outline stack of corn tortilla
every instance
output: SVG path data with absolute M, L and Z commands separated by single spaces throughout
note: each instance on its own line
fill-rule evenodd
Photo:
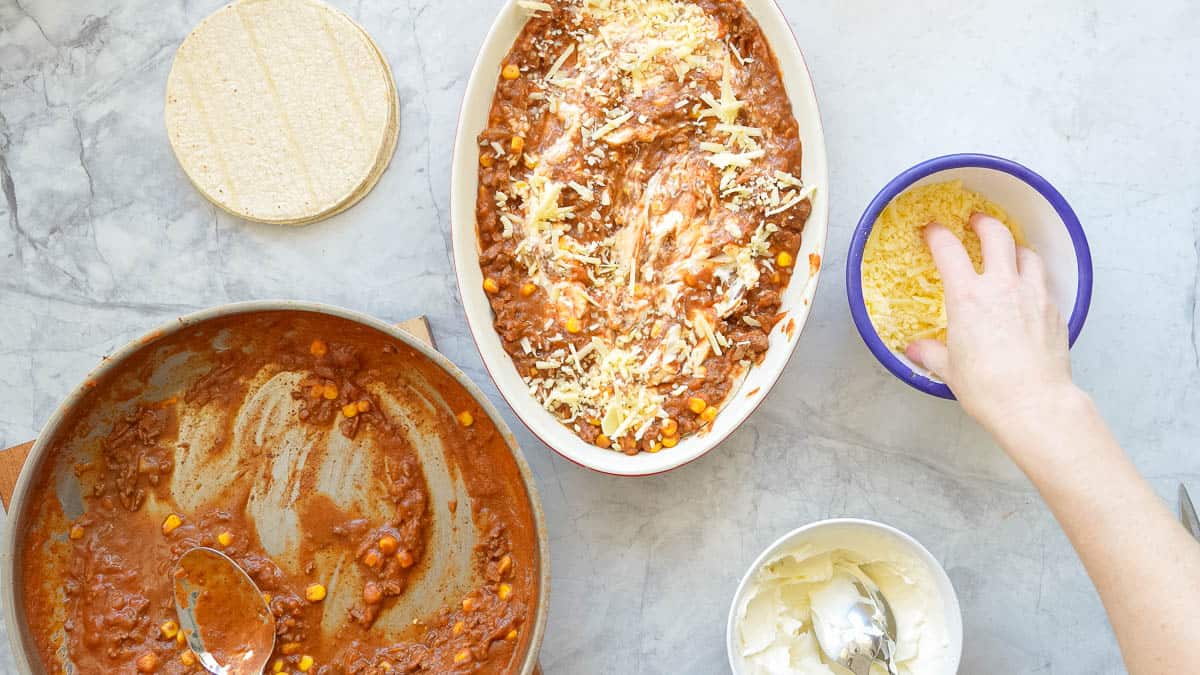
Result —
M 386 59 L 366 32 L 345 14 L 315 0 L 238 0 L 205 18 L 180 45 L 166 85 L 165 121 L 172 148 L 189 179 L 206 198 L 233 215 L 260 222 L 302 226 L 335 215 L 355 204 L 371 190 L 388 166 L 397 141 L 399 112 L 395 84 Z

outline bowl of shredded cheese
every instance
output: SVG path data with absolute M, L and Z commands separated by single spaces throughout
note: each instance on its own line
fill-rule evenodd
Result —
M 931 222 L 940 223 L 961 239 L 977 270 L 983 269 L 979 239 L 966 223 L 974 213 L 983 213 L 1001 221 L 1010 229 L 1017 243 L 1039 252 L 1045 263 L 1050 293 L 1067 321 L 1070 344 L 1074 344 L 1084 324 L 1091 301 L 1092 269 L 1090 250 L 1080 221 L 1062 194 L 1039 174 L 1011 160 L 980 154 L 954 154 L 927 160 L 901 173 L 878 193 L 861 217 L 852 238 L 846 270 L 847 293 L 853 320 L 867 347 L 888 370 L 915 389 L 947 399 L 955 398 L 947 385 L 904 355 L 905 346 L 915 340 L 928 338 L 945 340 L 946 318 L 942 281 L 922 236 L 922 229 Z

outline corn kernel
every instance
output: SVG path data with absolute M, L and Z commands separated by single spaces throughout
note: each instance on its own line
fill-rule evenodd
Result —
M 232 532 L 225 531 L 220 533 L 217 537 L 217 543 L 222 547 L 228 547 L 232 543 L 233 537 Z
M 507 80 L 514 80 L 520 77 L 520 71 L 518 66 L 514 64 L 508 64 L 503 67 L 501 73 L 502 77 Z
M 323 600 L 326 596 L 326 588 L 320 584 L 312 584 L 307 587 L 305 591 L 305 596 L 308 601 L 316 603 Z
M 315 398 L 319 398 L 323 395 L 324 387 L 320 385 L 315 385 L 310 388 L 310 396 Z
M 472 425 L 474 421 L 473 415 L 468 411 L 464 410 L 457 415 L 457 418 L 461 425 L 465 427 L 468 427 Z
M 527 168 L 532 170 L 538 166 L 539 162 L 538 158 L 530 155 L 526 153 L 523 158 L 524 164 Z
M 712 422 L 715 418 L 717 416 L 718 410 L 715 406 L 709 406 L 701 413 L 700 417 L 703 421 L 708 422 Z
M 498 573 L 503 576 L 507 571 L 511 569 L 512 565 L 512 558 L 508 555 L 504 555 L 500 560 L 497 567 Z
M 523 284 L 520 290 L 521 295 L 525 297 L 529 297 L 535 293 L 537 289 L 536 285 L 530 282 L 526 282 L 528 283 Z
M 356 407 L 358 412 L 363 413 L 368 412 L 371 408 L 371 404 L 369 400 L 364 399 L 356 402 Z
M 335 400 L 338 396 L 338 389 L 336 385 L 332 384 L 324 384 L 322 391 L 322 395 L 325 400 Z
M 298 663 L 298 667 L 301 672 L 306 672 L 312 667 L 314 659 L 309 655 L 302 655 Z
M 462 607 L 465 612 L 473 612 L 476 607 L 476 601 L 470 597 L 465 597 L 462 602 Z
M 378 542 L 378 549 L 385 555 L 392 555 L 398 550 L 398 543 L 394 536 L 388 535 L 383 535 Z
M 187 641 L 186 636 L 184 632 L 180 631 L 176 636 L 175 639 L 177 643 L 180 647 L 186 645 Z
M 364 555 L 362 559 L 363 563 L 372 568 L 378 567 L 381 563 L 381 557 L 379 552 L 373 549 L 369 549 Z
M 599 447 L 608 449 L 607 448 L 611 447 L 612 443 L 611 439 L 603 434 L 601 434 L 596 437 L 595 444 Z
M 351 418 L 355 417 L 358 413 L 358 408 L 356 403 L 347 403 L 342 408 L 342 412 L 343 416 L 347 418 Z
M 392 666 L 389 662 L 385 661 L 381 661 L 378 665 L 379 669 L 384 672 L 389 672 L 392 670 Z
M 668 419 L 660 425 L 663 436 L 675 436 L 678 431 L 678 423 L 672 419 Z
M 470 659 L 471 655 L 469 650 L 464 648 L 455 654 L 454 659 L 454 663 L 459 664 L 467 663 Z
M 516 629 L 512 629 L 506 634 L 505 639 L 511 642 L 516 640 L 518 636 L 518 632 Z
M 676 446 L 678 442 L 678 438 L 675 436 L 665 436 L 662 441 L 662 445 L 667 448 L 672 448 Z
M 262 595 L 264 603 L 268 605 L 270 605 L 270 604 L 272 600 L 272 595 L 268 593 L 263 593 Z
M 780 267 L 790 267 L 794 261 L 793 257 L 788 252 L 784 251 L 778 254 L 776 258 L 776 264 Z
M 514 154 L 518 154 L 523 151 L 525 144 L 525 138 L 518 136 L 513 136 L 510 142 L 510 149 Z
M 179 632 L 179 626 L 177 622 L 173 620 L 167 620 L 160 625 L 160 633 L 166 640 L 174 639 Z
M 465 630 L 465 623 L 460 620 L 453 625 L 452 632 L 453 636 L 458 636 L 462 634 Z
M 649 448 L 649 453 L 656 453 L 660 451 L 663 446 L 660 442 L 656 441 L 652 441 Z
M 566 325 L 566 329 L 569 333 L 576 334 L 580 332 L 582 328 L 581 322 L 576 318 L 572 317 L 567 320 Z
M 319 358 L 325 356 L 327 352 L 327 345 L 323 340 L 315 339 L 310 345 L 310 354 Z
M 180 655 L 180 659 L 184 666 L 194 666 L 196 662 L 196 657 L 194 653 L 190 649 L 183 651 Z
M 494 162 L 494 158 L 489 154 L 481 154 L 479 160 L 480 165 L 485 168 L 489 168 L 493 166 Z
M 498 587 L 498 595 L 501 600 L 507 600 L 511 597 L 512 593 L 512 585 L 505 583 L 501 583 Z
M 272 666 L 272 672 L 278 673 L 282 671 L 285 664 L 283 659 L 276 659 Z
M 484 290 L 488 293 L 495 293 L 499 290 L 499 286 L 496 280 L 490 277 L 489 277 L 484 280 L 483 285 Z
M 83 526 L 78 524 L 74 524 L 76 525 L 72 525 L 69 531 L 69 539 L 74 540 L 78 540 L 82 538 L 85 532 Z
M 280 649 L 281 653 L 288 655 L 292 655 L 298 653 L 300 649 L 301 645 L 295 642 L 289 642 L 283 644 Z
M 402 568 L 406 569 L 412 566 L 414 562 L 414 558 L 410 552 L 406 550 L 401 550 L 396 555 L 396 560 Z
M 162 531 L 164 535 L 168 535 L 176 529 L 182 524 L 182 520 L 180 516 L 173 513 L 168 515 L 162 524 Z
M 135 665 L 138 672 L 143 673 L 151 673 L 157 670 L 158 664 L 158 657 L 152 652 L 141 655 L 136 661 Z
M 698 397 L 690 397 L 688 401 L 688 407 L 694 414 L 701 414 L 708 406 L 707 402 L 702 398 Z

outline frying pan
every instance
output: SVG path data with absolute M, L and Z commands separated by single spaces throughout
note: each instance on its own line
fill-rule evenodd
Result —
M 452 400 L 470 398 L 491 421 L 510 453 L 521 485 L 509 486 L 527 499 L 533 546 L 532 581 L 535 585 L 514 661 L 522 674 L 534 673 L 548 610 L 548 545 L 543 513 L 531 472 L 504 421 L 475 385 L 446 358 L 403 331 L 365 315 L 330 306 L 292 301 L 258 301 L 221 306 L 182 317 L 136 340 L 102 362 L 55 411 L 35 443 L 17 481 L 8 518 L 8 531 L 0 550 L 0 595 L 17 664 L 25 672 L 44 671 L 24 601 L 29 594 L 47 594 L 47 606 L 60 608 L 40 620 L 62 635 L 61 589 L 69 556 L 50 556 L 37 578 L 22 579 L 22 556 L 27 538 L 65 532 L 67 522 L 82 513 L 81 479 L 74 467 L 96 459 L 96 438 L 103 435 L 117 416 L 127 413 L 131 399 L 154 401 L 174 398 L 218 364 L 221 350 L 238 339 L 239 326 L 269 317 L 302 321 L 304 316 L 338 320 L 349 330 L 373 330 L 411 349 L 416 363 L 404 373 L 404 382 L 373 392 L 392 420 L 400 420 L 420 460 L 432 504 L 457 503 L 457 509 L 430 508 L 428 548 L 403 595 L 376 622 L 371 630 L 400 633 L 414 617 L 428 617 L 482 584 L 471 562 L 479 534 L 471 517 L 473 501 L 454 460 L 432 428 L 431 420 L 454 410 Z M 256 480 L 246 511 L 271 557 L 282 567 L 296 563 L 298 526 L 282 487 L 297 482 L 296 471 L 314 471 L 322 493 L 337 505 L 371 513 L 383 507 L 376 495 L 378 465 L 370 461 L 371 449 L 335 434 L 299 437 L 287 421 L 297 374 L 283 370 L 250 383 L 229 427 L 209 419 L 202 404 L 181 401 L 176 404 L 182 442 L 177 445 L 170 497 L 183 509 L 233 480 L 234 458 L 249 445 L 278 448 L 272 460 L 239 480 Z M 220 433 L 231 433 L 230 451 L 212 458 L 187 449 L 208 446 Z M 47 537 L 42 550 L 67 550 L 64 536 Z M 324 612 L 322 630 L 337 628 L 325 624 L 345 616 L 344 607 Z M 36 485 L 52 485 L 56 499 L 35 500 Z M 66 671 L 71 663 L 71 655 L 61 646 L 55 658 Z M 358 597 L 353 575 L 342 574 L 351 589 L 344 597 Z M 72 448 L 72 457 L 51 449 Z M 243 435 L 254 442 L 238 442 Z

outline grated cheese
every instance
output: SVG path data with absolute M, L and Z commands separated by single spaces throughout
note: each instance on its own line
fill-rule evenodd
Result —
M 598 140 L 617 129 L 634 116 L 634 112 L 627 112 L 612 119 L 592 133 L 592 140 Z
M 966 226 L 972 214 L 979 212 L 995 217 L 1009 227 L 1018 243 L 1024 246 L 1025 240 L 1021 228 L 999 207 L 980 194 L 964 188 L 960 180 L 913 187 L 892 200 L 878 217 L 865 247 L 861 271 L 862 286 L 866 307 L 876 331 L 887 347 L 902 352 L 912 340 L 926 338 L 945 340 L 946 316 L 942 282 L 931 255 L 922 238 L 922 229 L 931 222 L 939 222 L 962 240 L 977 270 L 983 269 L 979 237 Z
M 517 5 L 526 12 L 529 16 L 536 16 L 539 11 L 552 12 L 553 8 L 548 3 L 536 0 L 517 0 Z

